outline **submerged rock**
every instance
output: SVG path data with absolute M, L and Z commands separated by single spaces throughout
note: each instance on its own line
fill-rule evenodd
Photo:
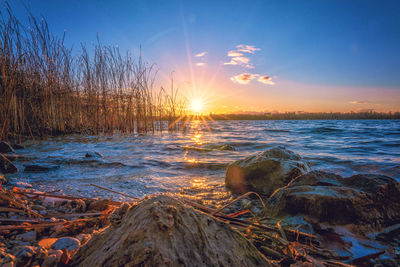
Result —
M 58 169 L 61 167 L 57 165 L 42 165 L 32 164 L 30 165 L 25 165 L 24 172 L 47 172 L 53 170 Z
M 386 176 L 369 174 L 365 175 L 356 175 L 346 178 L 330 173 L 319 171 L 312 171 L 293 180 L 285 187 L 279 189 L 270 197 L 266 204 L 265 213 L 272 216 L 276 216 L 297 215 L 301 214 L 320 222 L 326 222 L 330 224 L 344 225 L 349 224 L 357 225 L 366 230 L 375 230 L 392 225 L 400 221 L 400 184 L 394 179 Z
M 126 212 L 122 219 L 104 231 L 96 235 L 84 246 L 78 252 L 72 260 L 71 265 L 76 266 L 230 266 L 266 266 L 267 262 L 254 246 L 239 233 L 234 230 L 228 225 L 194 209 L 168 196 L 157 196 L 143 201 Z
M 85 157 L 88 158 L 103 158 L 103 155 L 98 152 L 86 152 Z
M 15 153 L 15 152 L 11 146 L 6 142 L 5 141 L 1 141 L 0 144 L 0 153 L 7 153 L 11 152 Z
M 0 172 L 5 174 L 8 173 L 14 173 L 18 171 L 18 168 L 2 154 L 0 152 Z
M 309 171 L 309 167 L 306 162 L 303 161 L 300 156 L 282 147 L 276 147 L 235 162 L 229 165 L 226 170 L 225 184 L 235 193 L 244 193 L 248 191 L 255 191 L 266 195 L 270 195 L 277 189 L 283 186 L 285 186 L 294 178 Z

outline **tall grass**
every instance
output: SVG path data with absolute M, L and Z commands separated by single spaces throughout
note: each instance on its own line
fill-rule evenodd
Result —
M 170 123 L 185 112 L 184 103 L 178 100 L 177 92 L 172 82 L 170 92 L 163 88 L 155 91 L 154 84 L 156 73 L 154 66 L 144 62 L 140 54 L 136 59 L 129 53 L 122 54 L 117 47 L 102 45 L 97 37 L 97 44 L 91 49 L 81 45 L 79 54 L 75 55 L 64 43 L 64 36 L 60 37 L 52 34 L 45 19 L 39 19 L 28 13 L 28 25 L 22 25 L 14 15 L 7 2 L 0 12 L 0 72 L 0 139 L 18 138 L 22 136 L 42 136 L 74 133 L 93 134 L 120 132 L 127 133 L 148 133 L 162 130 L 165 118 Z

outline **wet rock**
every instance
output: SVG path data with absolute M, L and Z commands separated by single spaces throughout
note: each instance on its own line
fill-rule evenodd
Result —
M 96 235 L 84 246 L 78 252 L 72 260 L 71 265 L 76 266 L 266 266 L 267 263 L 264 258 L 250 242 L 228 225 L 194 209 L 186 206 L 182 203 L 167 196 L 157 196 L 145 200 L 127 211 L 120 224 L 111 226 L 104 231 Z
M 103 155 L 98 152 L 86 152 L 85 157 L 88 158 L 103 158 Z
M 3 264 L 4 267 L 4 264 L 12 262 L 16 261 L 15 260 L 15 256 L 11 255 L 13 254 L 7 253 L 7 252 L 5 248 L 4 247 L 0 247 L 0 264 Z
M 10 173 L 14 173 L 18 171 L 18 168 L 2 154 L 0 152 L 0 172 L 5 174 Z
M 292 181 L 285 187 L 278 190 L 269 198 L 265 212 L 271 216 L 275 216 L 296 215 L 301 214 L 320 222 L 326 222 L 332 224 L 343 225 L 350 224 L 357 225 L 365 230 L 371 230 L 378 229 L 398 223 L 400 220 L 400 184 L 395 180 L 389 177 L 380 175 L 356 175 L 346 178 L 334 174 L 318 171 L 313 171 L 297 178 Z
M 41 266 L 44 267 L 48 267 L 57 266 L 57 264 L 59 261 L 56 254 L 52 254 L 52 255 L 47 256 L 44 260 Z M 61 259 L 61 256 L 60 257 Z
M 16 153 L 15 152 L 11 146 L 6 142 L 5 141 L 1 141 L 0 144 L 0 153 L 8 153 L 12 152 Z
M 25 149 L 25 147 L 24 146 L 20 144 L 15 143 L 11 145 L 13 149 L 17 150 L 21 149 Z
M 282 147 L 276 147 L 235 162 L 229 165 L 226 170 L 226 175 L 225 182 L 227 187 L 231 189 L 235 193 L 244 193 L 248 191 L 255 191 L 266 195 L 270 195 L 277 189 L 283 186 L 285 186 L 294 178 L 309 171 L 309 166 L 302 160 L 300 156 Z
M 16 265 L 19 266 L 25 266 L 29 265 L 36 253 L 38 249 L 37 247 L 29 246 L 22 246 L 18 248 L 15 255 L 16 257 Z
M 21 240 L 29 242 L 35 241 L 37 237 L 37 232 L 35 231 L 32 231 L 22 234 L 16 236 L 17 241 L 18 240 Z
M 40 165 L 32 164 L 30 165 L 25 165 L 24 172 L 47 172 L 53 170 L 59 169 L 60 167 L 61 166 L 55 165 L 51 165 L 45 164 L 47 165 Z
M 71 237 L 63 237 L 61 238 L 60 238 L 55 242 L 51 245 L 51 248 L 55 250 L 61 250 L 65 249 L 69 252 L 73 252 L 77 251 L 80 247 L 80 242 L 78 239 Z

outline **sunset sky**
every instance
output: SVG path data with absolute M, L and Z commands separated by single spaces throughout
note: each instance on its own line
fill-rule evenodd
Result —
M 141 44 L 145 61 L 157 64 L 158 71 L 157 88 L 161 85 L 169 86 L 169 80 L 172 75 L 180 92 L 189 98 L 201 98 L 205 103 L 204 112 L 267 111 L 355 111 L 372 109 L 378 111 L 400 111 L 400 1 L 339 1 L 320 0 L 314 1 L 181 1 L 104 1 L 96 0 L 43 1 L 35 0 L 29 1 L 15 0 L 10 3 L 18 17 L 23 20 L 27 13 L 24 4 L 35 15 L 45 15 L 53 32 L 61 36 L 66 30 L 66 43 L 74 47 L 74 52 L 79 53 L 80 42 L 90 45 L 95 41 L 97 32 L 103 44 L 116 45 L 123 51 L 130 50 L 137 55 Z

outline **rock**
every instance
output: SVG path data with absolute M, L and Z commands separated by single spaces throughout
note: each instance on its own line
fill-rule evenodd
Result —
M 51 165 L 45 164 L 47 165 L 40 165 L 32 164 L 30 165 L 24 165 L 25 167 L 24 172 L 47 172 L 53 170 L 58 169 L 61 167 L 57 165 Z
M 19 266 L 25 266 L 29 265 L 33 258 L 37 252 L 38 248 L 37 247 L 29 246 L 22 246 L 18 248 L 16 254 L 15 253 L 16 259 L 16 265 Z
M 108 209 L 110 206 L 110 201 L 107 199 L 100 199 L 102 200 L 97 200 L 90 203 L 88 209 L 89 210 L 93 210 L 102 211 Z
M 392 178 L 381 175 L 356 175 L 346 178 L 333 174 L 320 171 L 313 171 L 295 179 L 285 187 L 278 190 L 270 197 L 266 204 L 265 213 L 271 216 L 275 216 L 296 215 L 301 214 L 320 222 L 326 222 L 330 224 L 342 225 L 351 224 L 360 226 L 365 230 L 375 230 L 395 224 L 400 221 L 400 184 Z
M 0 172 L 5 173 L 3 174 L 10 173 L 14 173 L 18 171 L 18 168 L 2 154 L 0 152 Z
M 77 251 L 80 247 L 80 242 L 78 239 L 71 237 L 63 237 L 61 238 L 60 238 L 55 242 L 51 245 L 51 248 L 55 250 L 61 250 L 65 249 L 69 252 L 73 252 Z
M 76 239 L 78 239 L 80 241 L 81 245 L 84 245 L 91 239 L 92 235 L 90 234 L 86 234 L 82 233 L 78 235 L 77 234 Z
M 15 153 L 15 152 L 11 146 L 6 142 L 5 141 L 1 141 L 0 144 L 0 153 L 7 153 L 11 152 Z
M 86 152 L 85 157 L 88 158 L 103 158 L 102 154 L 101 154 L 98 152 Z
M 251 243 L 238 232 L 234 230 L 228 225 L 190 207 L 186 206 L 183 203 L 164 195 L 147 199 L 127 211 L 118 225 L 112 225 L 101 233 L 94 235 L 90 241 L 78 251 L 71 261 L 71 266 L 267 266 L 266 260 Z
M 52 254 L 52 255 L 47 256 L 44 260 L 41 266 L 44 267 L 50 267 L 57 266 L 57 264 L 59 261 L 56 254 Z M 61 256 L 60 257 L 61 259 Z
M 13 149 L 17 150 L 21 149 L 25 149 L 25 147 L 24 146 L 20 144 L 15 143 L 11 145 Z
M 16 236 L 17 241 L 18 240 L 21 240 L 31 242 L 36 240 L 37 236 L 37 232 L 35 231 L 32 231 L 22 234 Z
M 4 265 L 5 263 L 14 262 L 15 260 L 15 256 L 11 255 L 13 254 L 7 253 L 6 248 L 2 247 L 0 249 L 0 263 Z
M 227 187 L 231 189 L 235 193 L 244 193 L 248 191 L 255 191 L 264 194 L 268 196 L 280 187 L 285 186 L 294 178 L 309 171 L 309 166 L 302 160 L 300 156 L 282 147 L 276 147 L 235 162 L 229 165 L 226 170 L 226 175 L 225 182 Z
M 50 246 L 58 240 L 58 238 L 57 238 L 47 238 L 40 240 L 38 244 L 42 247 L 48 249 L 52 247 Z

